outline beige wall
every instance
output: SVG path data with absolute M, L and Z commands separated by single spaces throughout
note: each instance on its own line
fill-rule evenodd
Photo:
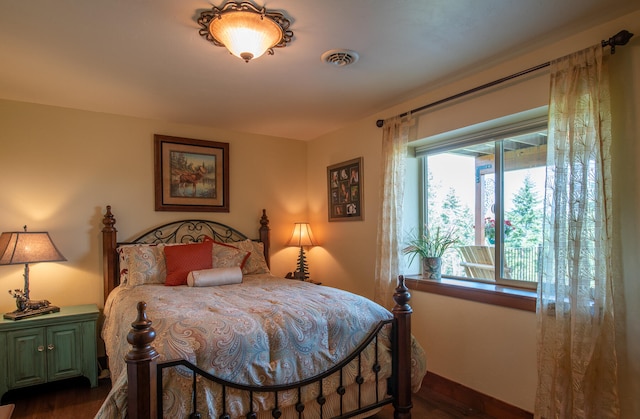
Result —
M 295 248 L 284 248 L 294 223 L 306 215 L 306 142 L 228 132 L 212 129 L 0 100 L 0 182 L 2 194 L 0 201 L 0 231 L 16 231 L 26 224 L 30 231 L 49 231 L 54 241 L 68 261 L 63 263 L 44 263 L 30 265 L 31 298 L 38 299 L 46 298 L 56 305 L 96 303 L 101 306 L 103 302 L 101 244 L 100 233 L 104 206 L 112 204 L 121 240 L 133 238 L 143 228 L 182 218 L 211 218 L 233 226 L 256 238 L 262 208 L 266 208 L 271 221 L 272 235 L 272 265 L 274 273 L 283 275 L 294 268 L 297 253 Z M 230 213 L 183 213 L 154 211 L 153 137 L 155 133 L 197 139 L 226 142 L 230 143 Z M 1 266 L 0 271 L 0 313 L 15 310 L 14 301 L 5 291 L 23 287 L 23 266 Z
M 640 11 L 622 18 L 594 28 L 586 32 L 553 42 L 543 49 L 528 52 L 517 58 L 508 60 L 495 67 L 480 71 L 374 116 L 361 120 L 346 128 L 312 141 L 308 149 L 309 212 L 314 229 L 323 240 L 323 248 L 313 248 L 309 256 L 312 275 L 327 284 L 351 290 L 372 298 L 376 251 L 376 236 L 380 182 L 381 146 L 382 131 L 375 126 L 376 119 L 385 118 L 466 90 L 581 49 L 605 39 L 623 28 L 640 35 Z M 533 411 L 536 384 L 535 315 L 531 313 L 414 291 L 412 304 L 414 309 L 413 326 L 414 334 L 426 350 L 430 371 L 526 410 Z M 618 61 L 613 78 L 626 87 L 618 89 L 625 121 L 620 128 L 615 157 L 621 160 L 616 170 L 614 181 L 617 185 L 616 208 L 626 225 L 622 234 L 626 300 L 628 304 L 628 320 L 640 318 L 640 287 L 636 279 L 639 229 L 636 215 L 640 213 L 640 172 L 636 163 L 640 156 L 638 147 L 640 112 L 640 40 L 637 35 L 630 45 L 619 49 L 612 61 Z M 418 116 L 416 130 L 418 139 L 545 105 L 548 101 L 548 72 L 543 71 L 441 106 Z M 327 222 L 326 166 L 360 156 L 364 157 L 365 201 L 365 219 L 361 222 Z M 640 382 L 640 329 L 637 321 L 621 322 L 621 334 L 627 337 L 626 351 L 621 358 L 622 394 L 625 417 L 640 417 L 640 406 L 633 395 L 638 394 Z M 627 77 L 621 83 L 618 73 L 623 73 Z

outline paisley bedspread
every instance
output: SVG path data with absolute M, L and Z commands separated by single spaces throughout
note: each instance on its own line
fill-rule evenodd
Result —
M 148 315 L 156 332 L 154 346 L 160 355 L 160 360 L 185 359 L 216 376 L 236 383 L 252 385 L 284 384 L 296 382 L 317 375 L 348 356 L 364 340 L 378 321 L 393 318 L 389 311 L 363 297 L 333 288 L 261 274 L 244 276 L 242 284 L 193 288 L 185 286 L 144 285 L 131 288 L 116 288 L 110 295 L 105 305 L 105 321 L 102 333 L 110 363 L 112 389 L 96 418 L 126 417 L 126 369 L 123 359 L 129 348 L 125 338 L 135 317 L 137 301 L 146 301 Z M 186 417 L 191 408 L 190 393 L 191 377 L 177 368 L 164 376 L 163 397 L 165 416 L 173 418 Z M 221 406 L 215 399 L 216 389 L 214 383 L 201 383 L 198 390 L 199 407 L 206 406 L 203 417 L 219 417 Z M 418 389 L 426 370 L 424 352 L 414 339 L 412 362 L 412 383 L 414 391 Z M 386 378 L 391 372 L 388 337 L 389 327 L 381 333 L 387 337 L 379 344 L 378 353 L 383 367 L 379 377 L 383 387 L 377 391 L 382 395 L 386 390 Z M 231 393 L 228 412 L 233 417 L 243 416 L 247 411 L 240 401 L 241 395 L 235 403 Z M 287 404 L 293 409 L 293 396 L 284 394 L 278 404 L 286 411 Z M 368 348 L 363 357 L 365 364 L 373 364 L 374 348 Z M 269 409 L 273 401 L 257 397 L 259 408 Z M 366 387 L 375 388 L 373 372 L 365 377 Z M 303 397 L 308 401 L 316 396 L 310 388 Z M 358 375 L 355 366 L 344 375 Z

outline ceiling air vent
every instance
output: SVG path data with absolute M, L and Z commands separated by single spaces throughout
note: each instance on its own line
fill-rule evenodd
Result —
M 354 51 L 350 50 L 340 49 L 336 49 L 325 52 L 321 57 L 322 61 L 335 66 L 340 67 L 346 66 L 354 63 L 358 61 L 359 57 L 358 53 Z

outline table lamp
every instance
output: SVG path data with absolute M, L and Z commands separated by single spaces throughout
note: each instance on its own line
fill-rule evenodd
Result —
M 24 264 L 24 289 L 9 290 L 10 294 L 16 299 L 17 310 L 13 312 L 4 314 L 4 319 L 18 320 L 28 317 L 61 311 L 59 307 L 54 306 L 47 300 L 31 300 L 29 288 L 29 263 L 66 261 L 66 259 L 55 246 L 47 232 L 28 232 L 25 225 L 23 232 L 5 232 L 0 235 L 0 265 L 7 265 Z
M 297 264 L 298 264 L 297 269 L 295 272 L 287 274 L 287 278 L 306 280 L 309 278 L 309 273 L 303 246 L 314 246 L 318 245 L 317 241 L 314 238 L 309 223 L 304 222 L 294 223 L 294 229 L 291 237 L 286 246 L 295 246 L 300 248 Z

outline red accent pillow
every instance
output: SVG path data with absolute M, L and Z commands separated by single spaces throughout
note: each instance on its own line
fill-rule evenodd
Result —
M 167 273 L 165 283 L 168 286 L 187 285 L 187 276 L 189 272 L 199 270 L 212 268 L 212 242 L 207 241 L 202 243 L 197 243 L 175 246 L 166 246 L 164 249 Z

